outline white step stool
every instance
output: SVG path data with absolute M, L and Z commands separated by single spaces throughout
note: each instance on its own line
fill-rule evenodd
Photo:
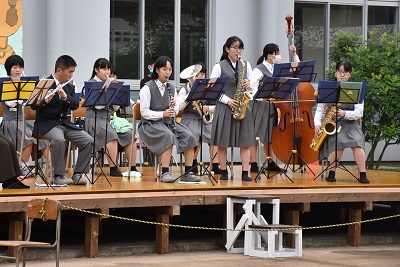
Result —
M 258 230 L 260 231 L 251 231 L 247 245 L 249 246 L 248 253 L 249 256 L 254 256 L 266 258 L 285 257 L 302 256 L 302 231 L 301 226 L 273 224 L 268 225 L 250 225 L 248 229 Z M 295 248 L 283 248 L 283 233 L 289 233 L 295 235 Z M 256 241 L 258 237 L 261 237 L 264 241 L 265 246 L 264 247 Z M 296 229 L 288 229 L 282 230 L 282 228 L 298 228 Z
M 227 228 L 236 230 L 227 230 L 227 242 L 225 246 L 228 253 L 244 253 L 244 255 L 248 255 L 248 243 L 250 239 L 250 231 L 244 231 L 245 238 L 244 247 L 233 247 L 240 234 L 242 229 L 249 229 L 249 225 L 269 225 L 261 214 L 261 204 L 272 204 L 272 224 L 279 224 L 280 199 L 276 196 L 266 195 L 236 195 L 234 196 L 227 196 Z M 244 213 L 236 226 L 234 225 L 235 213 L 234 207 L 235 203 L 243 204 Z M 261 245 L 261 238 L 255 235 L 254 239 L 255 245 Z

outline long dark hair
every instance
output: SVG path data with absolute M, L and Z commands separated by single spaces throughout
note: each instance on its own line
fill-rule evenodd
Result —
M 93 79 L 96 75 L 96 71 L 94 70 L 98 69 L 111 68 L 111 64 L 107 59 L 103 58 L 100 58 L 95 61 L 92 72 L 92 75 L 90 79 Z
M 173 67 L 173 63 L 171 59 L 167 56 L 159 56 L 154 64 L 154 69 L 152 74 L 151 75 L 151 79 L 158 79 L 158 74 L 156 70 L 161 68 L 166 67 L 168 61 L 169 62 L 170 62 L 172 69 Z
M 265 58 L 267 58 L 267 57 L 270 53 L 271 55 L 279 51 L 279 46 L 277 44 L 273 43 L 268 43 L 268 44 L 264 46 L 263 50 L 263 54 L 259 58 L 257 61 L 257 65 L 262 63 Z
M 230 48 L 232 45 L 233 44 L 238 41 L 239 43 L 239 48 L 244 49 L 244 44 L 242 40 L 238 37 L 236 36 L 232 36 L 227 39 L 225 45 L 224 43 L 222 55 L 220 59 L 221 61 L 228 58 L 228 51 L 227 53 L 226 48 Z
M 338 71 L 341 66 L 343 66 L 345 71 L 351 73 L 352 71 L 352 66 L 350 62 L 346 60 L 343 60 L 339 61 L 336 65 L 336 71 Z

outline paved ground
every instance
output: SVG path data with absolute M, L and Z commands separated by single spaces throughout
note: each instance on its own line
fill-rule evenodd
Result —
M 190 252 L 183 252 L 171 253 L 166 255 L 150 254 L 145 254 L 132 256 L 116 257 L 101 257 L 92 259 L 86 258 L 81 258 L 61 259 L 60 266 L 89 267 L 113 267 L 117 266 L 122 267 L 129 266 L 152 267 L 184 267 L 188 266 L 193 267 L 209 267 L 213 266 L 224 267 L 238 266 L 243 267 L 259 267 L 272 266 L 289 267 L 340 266 L 352 267 L 361 266 L 365 267 L 370 266 L 394 267 L 400 266 L 400 245 L 386 245 L 383 246 L 343 247 L 313 248 L 307 248 L 303 249 L 303 257 L 299 258 L 287 258 L 265 259 L 245 256 L 241 254 L 229 254 L 222 250 L 214 251 Z M 54 260 L 50 261 L 32 261 L 28 262 L 27 266 L 32 267 L 40 267 L 55 266 Z M 1 267 L 15 266 L 15 264 L 0 264 Z

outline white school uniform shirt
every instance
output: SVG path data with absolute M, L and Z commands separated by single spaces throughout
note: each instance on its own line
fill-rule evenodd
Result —
M 140 109 L 141 115 L 144 119 L 156 121 L 162 119 L 163 119 L 163 112 L 165 111 L 154 111 L 150 109 L 150 105 L 151 97 L 150 88 L 146 85 L 141 88 L 139 95 L 140 99 Z M 160 92 L 163 97 L 165 93 L 168 93 L 166 89 L 166 83 L 161 83 L 158 79 L 154 81 L 158 87 Z M 179 112 L 179 104 L 177 100 L 177 95 L 176 90 L 175 88 L 175 93 L 173 96 L 175 99 L 176 104 L 174 107 L 174 116 L 176 116 Z
M 211 73 L 210 78 L 217 78 L 221 77 L 221 68 L 220 64 L 215 64 Z M 252 69 L 251 64 L 247 61 L 246 67 L 246 71 L 247 79 L 251 81 L 252 79 Z M 231 98 L 223 94 L 220 99 L 219 101 L 225 104 L 227 104 Z M 236 68 L 236 65 L 238 61 L 234 62 L 232 62 L 233 67 Z M 233 70 L 232 68 L 232 72 L 234 72 Z

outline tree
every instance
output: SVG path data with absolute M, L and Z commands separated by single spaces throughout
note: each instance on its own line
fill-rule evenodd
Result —
M 379 153 L 378 161 L 375 166 L 375 170 L 379 168 L 384 154 L 389 145 L 398 145 L 400 142 L 400 41 L 400 33 L 385 33 L 378 35 L 376 30 L 369 32 L 369 37 L 366 41 L 362 41 L 361 36 L 345 33 L 337 35 L 333 43 L 333 48 L 330 57 L 332 63 L 330 67 L 327 71 L 327 76 L 333 80 L 336 62 L 345 59 L 351 62 L 353 66 L 352 81 L 367 81 L 367 89 L 364 104 L 364 116 L 362 121 L 362 125 L 365 135 L 365 141 L 371 143 L 371 149 L 368 154 L 367 159 L 367 168 L 371 169 L 374 168 L 375 158 L 375 152 Z M 376 151 L 380 141 L 384 142 L 383 148 L 380 152 Z

